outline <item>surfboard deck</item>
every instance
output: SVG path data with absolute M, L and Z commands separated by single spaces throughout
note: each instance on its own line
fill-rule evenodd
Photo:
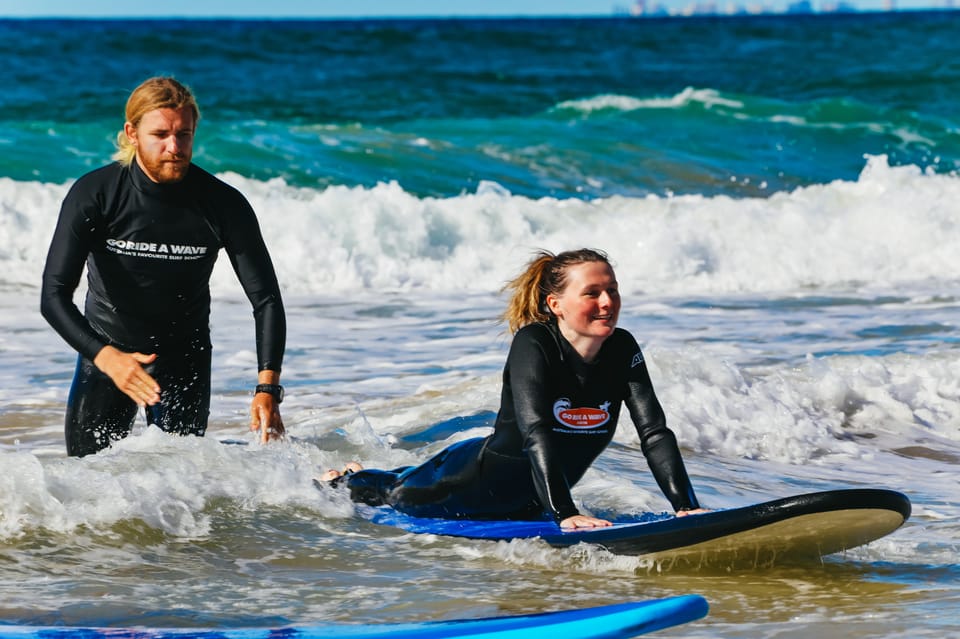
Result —
M 197 628 L 107 628 L 6 626 L 0 625 L 0 639 L 278 639 L 439 639 L 452 638 L 520 639 L 626 639 L 699 619 L 708 613 L 708 603 L 702 596 L 691 594 L 668 598 L 535 614 L 458 620 L 392 624 L 331 624 L 274 628 L 201 629 Z
M 493 521 L 428 519 L 411 517 L 388 508 L 370 509 L 366 514 L 372 522 L 396 527 L 411 532 L 490 540 L 539 538 L 553 546 L 565 547 L 580 543 L 595 544 L 617 554 L 646 556 L 654 561 L 698 566 L 714 565 L 728 567 L 744 564 L 756 566 L 808 561 L 863 545 L 891 533 L 903 524 L 912 512 L 909 499 L 899 492 L 882 489 L 844 489 L 804 494 L 748 506 L 679 517 L 665 513 L 649 513 L 603 528 L 564 530 L 552 521 Z

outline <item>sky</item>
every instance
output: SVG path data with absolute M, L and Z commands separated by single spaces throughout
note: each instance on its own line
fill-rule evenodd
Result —
M 635 0 L 348 0 L 269 0 L 166 0 L 162 2 L 136 2 L 113 0 L 0 0 L 0 17 L 255 17 L 278 18 L 301 17 L 324 18 L 496 16 L 611 16 L 616 8 L 623 9 L 633 4 Z M 902 9 L 943 6 L 951 0 L 893 0 Z M 877 8 L 882 0 L 852 0 L 852 4 L 864 9 Z M 677 7 L 694 4 L 699 0 L 659 0 L 664 6 Z M 782 5 L 790 0 L 760 0 L 761 4 Z M 755 3 L 759 0 L 733 0 L 744 5 Z

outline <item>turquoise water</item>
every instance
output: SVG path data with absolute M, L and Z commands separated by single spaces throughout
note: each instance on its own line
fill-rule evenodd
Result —
M 711 602 L 711 614 L 700 622 L 661 634 L 679 637 L 942 637 L 957 634 L 960 452 L 960 264 L 959 13 L 916 13 L 652 20 L 251 22 L 0 21 L 0 387 L 0 622 L 36 624 L 238 626 L 324 622 L 393 622 L 534 612 L 698 592 Z M 641 341 L 659 394 L 704 504 L 721 509 L 816 490 L 865 486 L 903 490 L 915 507 L 904 529 L 814 566 L 759 566 L 753 571 L 675 571 L 591 548 L 556 550 L 534 542 L 493 543 L 415 536 L 366 523 L 341 495 L 313 489 L 313 474 L 351 459 L 389 467 L 415 462 L 455 441 L 487 432 L 509 339 L 495 320 L 503 305 L 500 288 L 537 247 L 559 250 L 584 245 L 605 248 L 614 259 L 625 305 L 620 322 Z M 195 89 L 203 112 L 194 159 L 244 191 L 257 211 L 284 290 L 290 335 L 284 367 L 286 442 L 261 448 L 245 429 L 254 359 L 250 310 L 228 265 L 219 263 L 213 279 L 214 397 L 208 438 L 176 439 L 146 428 L 108 451 L 79 460 L 64 457 L 62 417 L 75 357 L 36 312 L 40 274 L 61 199 L 74 178 L 108 161 L 128 90 L 155 73 L 172 73 Z M 646 467 L 629 423 L 574 492 L 587 511 L 636 513 L 667 508 Z
M 153 74 L 174 73 L 195 90 L 205 114 L 197 157 L 208 167 L 262 180 L 279 177 L 292 185 L 318 189 L 334 184 L 371 186 L 392 179 L 414 195 L 453 196 L 489 179 L 525 196 L 590 197 L 676 193 L 759 195 L 837 179 L 855 179 L 864 166 L 863 154 L 887 155 L 895 165 L 914 165 L 944 173 L 954 172 L 960 159 L 960 137 L 956 125 L 959 44 L 954 36 L 960 22 L 956 12 L 670 20 L 593 19 L 589 20 L 269 22 L 0 21 L 0 53 L 3 57 L 0 142 L 18 151 L 0 160 L 0 174 L 19 180 L 58 182 L 70 179 L 108 159 L 127 93 L 141 79 Z

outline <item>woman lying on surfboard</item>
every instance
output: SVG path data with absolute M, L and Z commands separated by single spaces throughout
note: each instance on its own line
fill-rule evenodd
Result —
M 679 516 L 701 510 L 682 460 L 676 438 L 666 425 L 665 414 L 657 400 L 640 347 L 630 333 L 616 327 L 621 304 L 616 277 L 606 254 L 589 248 L 553 254 L 542 250 L 508 286 L 513 292 L 503 317 L 514 336 L 504 370 L 500 409 L 491 436 L 462 441 L 450 446 L 421 465 L 390 470 L 363 469 L 353 462 L 342 472 L 330 470 L 319 479 L 337 484 L 346 483 L 354 501 L 375 505 L 387 505 L 416 517 L 488 519 L 541 519 L 546 513 L 566 529 L 611 525 L 605 520 L 578 513 L 570 491 L 611 441 L 624 403 L 638 432 L 642 450 L 658 484 Z

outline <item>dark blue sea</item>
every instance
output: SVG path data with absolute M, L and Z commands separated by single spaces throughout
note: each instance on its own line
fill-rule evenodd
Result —
M 960 11 L 682 18 L 286 21 L 166 20 L 0 20 L 0 578 L 0 623 L 202 627 L 430 620 L 547 611 L 696 592 L 712 603 L 708 618 L 661 634 L 666 637 L 944 637 L 960 634 L 960 319 Z M 587 547 L 557 550 L 536 542 L 477 542 L 408 534 L 366 522 L 342 495 L 312 487 L 314 474 L 353 459 L 381 468 L 415 463 L 452 442 L 489 432 L 509 337 L 496 321 L 504 301 L 500 290 L 536 249 L 562 250 L 584 246 L 606 249 L 613 260 L 625 301 L 620 323 L 637 336 L 703 504 L 721 509 L 822 489 L 881 486 L 905 492 L 913 502 L 912 518 L 891 535 L 809 566 L 782 566 L 764 556 L 749 570 L 668 566 Z M 173 75 L 193 89 L 202 110 L 193 160 L 243 191 L 256 209 L 284 291 L 290 333 L 284 366 L 286 442 L 261 447 L 245 429 L 255 361 L 251 311 L 225 259 L 213 278 L 214 396 L 207 438 L 175 438 L 140 424 L 132 437 L 93 457 L 65 457 L 62 418 L 75 356 L 37 313 L 40 275 L 61 200 L 74 179 L 110 161 L 129 91 L 151 75 Z M 584 511 L 634 514 L 667 510 L 628 420 L 574 493 Z
M 198 159 L 209 167 L 260 180 L 279 178 L 297 187 L 364 186 L 394 181 L 412 195 L 447 197 L 475 191 L 481 181 L 494 181 L 517 195 L 585 198 L 679 194 L 762 196 L 839 179 L 856 181 L 868 156 L 885 157 L 890 166 L 912 165 L 941 174 L 954 173 L 960 160 L 960 139 L 957 132 L 960 13 L 911 13 L 753 17 L 737 18 L 255 22 L 239 21 L 0 21 L 2 141 L 17 150 L 3 156 L 0 173 L 12 179 L 62 183 L 107 160 L 129 90 L 150 74 L 173 74 L 194 89 L 204 112 Z

